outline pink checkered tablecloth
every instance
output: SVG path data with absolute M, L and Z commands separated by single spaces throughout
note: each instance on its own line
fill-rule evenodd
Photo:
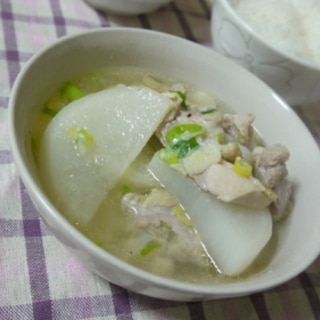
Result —
M 150 14 L 128 17 L 119 17 L 96 11 L 81 0 L 0 0 L 0 204 L 0 320 L 101 319 L 171 319 L 175 320 L 232 319 L 273 319 L 303 320 L 320 319 L 320 259 L 316 260 L 307 270 L 287 283 L 268 291 L 245 297 L 206 302 L 182 303 L 153 299 L 130 292 L 111 284 L 86 270 L 56 239 L 42 222 L 27 193 L 20 179 L 13 161 L 9 143 L 7 122 L 8 114 L 8 100 L 13 83 L 19 71 L 33 54 L 60 37 L 98 27 L 107 28 L 117 26 L 126 26 L 156 30 L 173 34 L 212 48 L 210 32 L 211 0 L 177 0 Z M 297 112 L 320 146 L 320 102 L 313 105 L 296 108 Z

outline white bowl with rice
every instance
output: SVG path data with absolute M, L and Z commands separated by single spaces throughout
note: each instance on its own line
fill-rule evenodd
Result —
M 306 1 L 286 0 L 282 1 L 270 0 L 218 0 L 214 3 L 211 27 L 214 49 L 218 52 L 232 59 L 256 75 L 270 86 L 292 106 L 320 101 L 320 5 L 319 1 L 310 0 Z
M 13 155 L 22 179 L 41 217 L 54 234 L 88 269 L 113 283 L 138 293 L 164 299 L 184 301 L 205 300 L 241 296 L 269 289 L 291 279 L 307 268 L 318 256 L 320 249 L 320 219 L 317 200 L 320 187 L 320 159 L 318 147 L 307 129 L 291 108 L 263 82 L 236 64 L 211 50 L 180 38 L 157 32 L 125 28 L 111 28 L 91 31 L 60 39 L 31 58 L 18 77 L 11 94 L 9 106 L 10 110 L 9 127 Z M 53 116 L 51 108 L 43 107 L 59 86 L 74 78 L 105 67 L 141 68 L 155 74 L 160 74 L 168 78 L 190 83 L 200 89 L 196 99 L 204 101 L 210 94 L 222 101 L 236 112 L 242 114 L 251 113 L 256 116 L 255 127 L 267 145 L 284 144 L 290 152 L 288 163 L 289 180 L 294 184 L 294 205 L 288 217 L 274 226 L 272 238 L 265 257 L 252 272 L 232 279 L 219 274 L 194 284 L 194 274 L 187 280 L 178 280 L 184 270 L 175 267 L 175 277 L 160 275 L 172 263 L 157 256 L 149 256 L 151 264 L 156 258 L 161 269 L 154 272 L 145 270 L 116 256 L 125 249 L 122 245 L 112 252 L 101 247 L 100 239 L 96 237 L 96 231 L 85 232 L 59 208 L 61 204 L 54 201 L 52 195 L 44 185 L 49 177 L 40 173 L 37 152 L 35 152 L 34 127 L 36 117 L 60 117 L 64 111 Z M 102 216 L 98 215 L 95 230 L 101 230 L 106 237 L 117 228 L 109 218 L 110 210 L 108 206 Z M 89 203 L 93 193 L 85 190 L 84 197 L 61 199 L 67 204 L 75 205 L 77 209 L 74 213 L 78 214 L 78 202 Z M 77 149 L 82 157 L 82 151 L 91 150 L 92 140 L 85 127 L 79 139 L 84 149 Z M 82 167 L 87 174 L 84 182 L 76 184 L 74 189 L 90 187 L 91 175 Z M 96 85 L 102 79 L 91 73 L 86 82 L 88 86 Z M 120 160 L 125 160 L 131 151 L 125 138 L 121 144 L 111 141 L 116 149 L 126 142 L 127 150 Z M 153 242 L 153 247 L 144 247 L 140 253 L 142 259 L 159 246 Z M 108 128 L 118 128 L 117 123 L 111 123 L 109 119 L 114 112 L 108 112 L 104 122 Z M 93 172 L 98 168 L 98 178 L 104 174 L 100 170 L 101 159 L 95 158 Z M 118 243 L 127 244 L 123 236 L 116 240 L 111 240 L 113 246 Z M 70 104 L 65 110 L 69 110 L 83 99 L 89 99 L 89 95 Z M 74 143 L 73 136 L 78 130 L 66 130 L 71 139 L 69 143 Z M 191 199 L 199 202 L 195 194 L 189 192 L 184 200 Z M 59 179 L 62 187 L 66 178 L 74 178 L 68 170 L 64 179 Z M 68 88 L 69 95 L 77 96 L 80 91 Z M 77 112 L 76 117 L 85 119 L 96 113 L 89 112 L 83 117 Z M 109 165 L 118 165 L 120 158 L 115 158 Z M 167 175 L 167 182 L 175 184 L 176 180 Z M 92 124 L 92 131 L 96 129 L 100 117 Z M 250 242 L 252 234 L 244 233 L 246 241 Z M 224 258 L 237 257 L 237 250 Z M 62 167 L 74 163 L 70 161 L 61 162 Z M 203 224 L 207 229 L 209 224 L 199 216 Z M 52 154 L 47 161 L 53 161 L 57 154 Z M 53 147 L 59 147 L 60 143 L 53 141 Z M 139 128 L 133 125 L 131 129 L 136 132 Z M 129 138 L 130 145 L 137 140 Z M 219 227 L 215 226 L 216 232 L 221 234 Z M 139 121 L 138 117 L 126 122 Z M 154 119 L 143 112 L 145 118 Z M 96 190 L 95 184 L 91 184 L 92 190 Z M 220 244 L 220 250 L 228 242 Z M 54 171 L 50 179 L 55 179 Z M 151 96 L 160 97 L 153 92 Z M 127 251 L 129 256 L 135 252 Z M 160 101 L 168 101 L 162 97 Z M 109 130 L 110 136 L 114 130 Z M 77 162 L 78 156 L 73 158 Z M 196 211 L 203 213 L 202 209 Z

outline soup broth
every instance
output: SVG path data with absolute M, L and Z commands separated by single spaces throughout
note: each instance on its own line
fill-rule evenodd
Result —
M 263 269 L 270 260 L 277 243 L 278 226 L 275 226 L 271 240 L 251 266 L 239 276 L 231 277 L 222 275 L 201 245 L 192 252 L 187 252 L 190 248 L 184 239 L 175 234 L 167 224 L 162 222 L 155 228 L 141 223 L 133 212 L 123 206 L 123 197 L 129 192 L 144 194 L 153 188 L 161 188 L 160 184 L 149 172 L 147 166 L 155 152 L 161 149 L 162 147 L 157 137 L 152 137 L 143 150 L 108 194 L 92 219 L 87 223 L 82 223 L 73 217 L 65 216 L 69 221 L 85 235 L 99 246 L 115 256 L 137 267 L 155 274 L 183 281 L 202 284 L 235 281 L 251 275 Z M 33 128 L 32 137 L 33 151 L 37 162 L 39 158 L 39 150 L 42 137 L 47 126 L 54 116 L 70 102 L 67 96 L 73 95 L 77 98 L 120 84 L 131 85 L 145 85 L 161 93 L 180 81 L 132 68 L 107 68 L 84 75 L 71 80 L 68 84 L 73 84 L 68 90 L 64 85 L 55 92 L 49 98 L 37 116 Z M 209 104 L 224 112 L 231 112 L 230 108 L 217 98 L 203 92 L 190 84 L 182 83 L 188 92 L 187 102 L 192 99 L 203 105 Z M 189 216 L 178 203 L 175 209 L 179 211 L 183 227 L 196 239 L 197 234 L 189 224 Z M 261 140 L 256 136 L 256 145 L 262 144 Z M 66 90 L 73 91 L 66 94 L 62 92 Z

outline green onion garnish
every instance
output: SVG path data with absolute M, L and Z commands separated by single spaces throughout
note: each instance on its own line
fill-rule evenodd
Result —
M 187 108 L 188 110 L 188 107 L 186 103 L 186 94 L 184 92 L 180 91 L 171 91 L 177 94 L 181 99 L 182 100 L 181 103 L 181 107 L 186 110 Z
M 222 132 L 218 132 L 216 135 L 216 139 L 219 144 L 222 144 L 224 141 L 224 133 Z
M 58 112 L 58 111 L 55 110 L 49 107 L 45 107 L 43 110 L 43 114 L 44 113 L 48 115 L 53 118 L 54 117 L 55 117 Z
M 208 114 L 212 113 L 217 112 L 217 109 L 213 108 L 212 109 L 208 109 L 208 110 L 201 111 L 201 114 L 205 115 L 203 114 Z
M 233 171 L 237 174 L 243 177 L 248 178 L 252 176 L 252 166 L 249 162 L 242 158 L 238 156 L 235 160 L 234 164 L 233 165 Z
M 174 144 L 182 140 L 188 140 L 191 138 L 200 136 L 205 134 L 206 132 L 205 128 L 199 124 L 195 123 L 181 123 L 183 124 L 178 124 L 174 125 L 167 131 L 165 136 L 166 140 L 169 144 Z
M 131 188 L 127 185 L 122 185 L 120 191 L 121 195 L 125 195 L 131 192 Z
M 85 94 L 79 87 L 74 84 L 68 82 L 62 87 L 61 92 L 62 96 L 63 96 L 70 102 L 78 99 L 83 97 Z
M 159 155 L 160 159 L 164 161 L 165 162 L 170 165 L 179 163 L 179 158 L 176 152 L 170 148 L 164 148 L 159 151 Z
M 178 158 L 182 158 L 186 157 L 189 153 L 190 152 L 196 150 L 199 146 L 198 142 L 197 142 L 196 138 L 192 138 L 188 140 L 181 140 L 174 144 L 170 144 L 170 146 L 176 153 L 178 157 Z
M 179 219 L 184 225 L 188 227 L 192 227 L 192 223 L 190 219 L 188 218 L 183 209 L 180 205 L 177 205 L 173 207 L 172 211 L 173 215 Z
M 196 123 L 183 123 L 181 124 L 177 124 L 172 126 L 166 133 L 165 138 L 168 143 L 170 148 L 175 152 L 178 158 L 184 158 L 189 152 L 194 150 L 199 147 L 198 141 L 197 143 L 196 137 L 203 136 L 206 132 L 204 127 Z
M 78 150 L 81 156 L 82 155 L 84 154 L 93 146 L 94 142 L 94 138 L 93 136 L 87 129 L 83 128 L 72 127 L 68 130 L 68 134 L 73 141 Z
M 145 256 L 149 254 L 154 250 L 157 248 L 161 247 L 161 244 L 159 242 L 155 241 L 151 241 L 146 244 L 146 245 L 142 250 L 141 248 L 140 254 L 141 256 Z

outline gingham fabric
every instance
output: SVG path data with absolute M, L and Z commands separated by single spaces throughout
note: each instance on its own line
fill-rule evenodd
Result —
M 0 320 L 101 319 L 149 319 L 199 320 L 226 319 L 275 319 L 302 320 L 320 319 L 320 259 L 316 260 L 306 271 L 294 279 L 272 290 L 246 297 L 206 302 L 183 303 L 160 300 L 138 295 L 111 284 L 86 270 L 56 239 L 42 222 L 27 193 L 20 179 L 13 161 L 9 143 L 7 122 L 8 114 L 8 101 L 11 88 L 20 69 L 33 54 L 60 37 L 92 28 L 103 27 L 126 26 L 158 30 L 180 36 L 209 47 L 212 46 L 210 34 L 210 15 L 212 0 L 177 0 L 150 14 L 130 17 L 115 17 L 95 10 L 81 0 L 0 0 L 0 205 Z M 320 103 L 296 109 L 320 145 Z

